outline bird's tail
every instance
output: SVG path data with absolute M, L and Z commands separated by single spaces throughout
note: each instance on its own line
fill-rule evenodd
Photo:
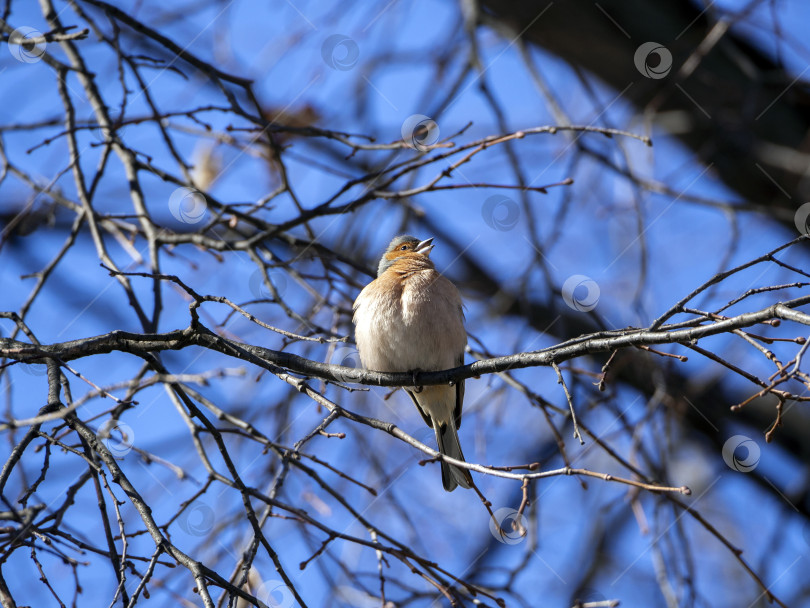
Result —
M 454 422 L 451 420 L 445 423 L 434 422 L 434 426 L 439 452 L 455 459 L 465 461 Z M 449 492 L 453 491 L 457 486 L 467 489 L 472 488 L 472 479 L 469 471 L 442 461 L 441 465 L 442 481 L 444 489 Z

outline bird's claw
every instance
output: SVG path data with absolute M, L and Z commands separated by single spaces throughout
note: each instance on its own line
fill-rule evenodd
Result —
M 412 370 L 413 386 L 414 386 L 413 391 L 415 393 L 420 393 L 423 389 L 423 387 L 418 384 L 418 376 L 419 370 Z

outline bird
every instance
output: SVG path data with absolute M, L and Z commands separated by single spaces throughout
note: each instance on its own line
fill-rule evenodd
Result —
M 429 256 L 433 248 L 433 237 L 422 241 L 407 234 L 393 238 L 379 261 L 376 278 L 363 288 L 353 305 L 356 344 L 362 366 L 368 370 L 384 372 L 412 372 L 416 381 L 418 372 L 450 369 L 463 365 L 467 334 L 465 329 L 462 299 L 455 285 L 437 271 Z M 461 423 L 465 381 L 460 380 L 451 385 L 434 385 L 405 389 L 428 426 L 433 428 L 440 453 L 458 460 L 465 461 L 457 433 Z M 472 488 L 470 471 L 441 461 L 442 485 L 448 493 L 457 487 Z

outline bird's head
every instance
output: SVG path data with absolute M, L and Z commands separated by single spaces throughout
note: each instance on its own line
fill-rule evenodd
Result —
M 403 235 L 394 238 L 389 245 L 381 259 L 378 268 L 378 277 L 381 275 L 399 260 L 406 260 L 424 263 L 426 260 L 431 268 L 433 264 L 428 259 L 433 247 L 433 237 L 422 241 L 411 236 Z

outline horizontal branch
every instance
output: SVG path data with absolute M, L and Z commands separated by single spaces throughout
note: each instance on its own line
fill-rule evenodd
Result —
M 780 318 L 810 326 L 810 316 L 794 309 L 810 302 L 810 295 L 784 302 L 763 309 L 692 327 L 667 330 L 667 326 L 655 331 L 639 328 L 629 328 L 586 335 L 559 345 L 537 351 L 487 359 L 453 369 L 412 374 L 408 372 L 390 373 L 358 369 L 314 361 L 294 354 L 239 342 L 219 336 L 200 324 L 161 334 L 139 334 L 122 331 L 116 331 L 94 337 L 47 345 L 36 345 L 9 338 L 0 338 L 0 355 L 23 363 L 35 362 L 44 357 L 52 357 L 63 362 L 116 351 L 142 356 L 158 351 L 181 350 L 190 346 L 199 346 L 253 363 L 276 373 L 282 369 L 307 376 L 344 383 L 348 382 L 377 386 L 405 386 L 446 384 L 482 375 L 529 367 L 548 366 L 586 355 L 648 345 L 681 343 L 693 345 L 700 339 Z

